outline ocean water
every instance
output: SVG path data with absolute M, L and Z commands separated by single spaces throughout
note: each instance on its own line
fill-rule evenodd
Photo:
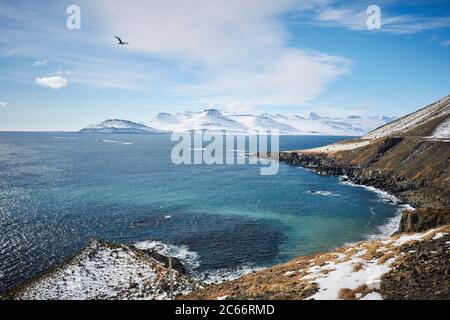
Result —
M 264 267 L 289 260 L 294 257 L 328 250 L 346 243 L 361 240 L 378 233 L 398 215 L 399 205 L 370 190 L 341 183 L 339 178 L 320 176 L 307 170 L 281 164 L 279 172 L 276 176 L 261 176 L 259 167 L 247 165 L 223 166 L 189 165 L 175 166 L 170 160 L 170 153 L 175 143 L 170 141 L 170 135 L 108 135 L 65 133 L 4 133 L 0 134 L 0 292 L 7 290 L 60 263 L 84 247 L 91 238 L 96 237 L 106 241 L 133 244 L 138 243 L 142 247 L 155 247 L 181 258 L 193 275 L 209 280 L 234 276 L 253 268 Z M 281 150 L 301 149 L 322 146 L 342 139 L 338 137 L 280 137 Z

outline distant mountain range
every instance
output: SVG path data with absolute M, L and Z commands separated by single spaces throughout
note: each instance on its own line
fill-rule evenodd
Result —
M 187 132 L 193 130 L 205 130 L 215 132 L 226 130 L 233 133 L 242 134 L 255 133 L 270 130 L 276 130 L 283 135 L 325 135 L 348 136 L 361 136 L 394 120 L 393 118 L 383 116 L 379 117 L 370 117 L 352 116 L 341 118 L 324 117 L 312 112 L 307 118 L 298 115 L 264 114 L 257 115 L 247 114 L 226 113 L 215 109 L 208 109 L 201 112 L 186 112 L 175 114 L 161 113 L 148 124 L 143 124 L 125 120 L 107 120 L 97 125 L 92 125 L 81 130 L 81 132 L 114 133 L 148 133 Z
M 85 133 L 126 133 L 143 134 L 162 133 L 160 130 L 151 128 L 145 125 L 130 121 L 126 120 L 115 119 L 111 120 L 107 120 L 99 124 L 94 124 L 87 127 L 81 130 L 80 132 Z

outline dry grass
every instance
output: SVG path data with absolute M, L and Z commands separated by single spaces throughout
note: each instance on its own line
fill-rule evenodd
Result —
M 315 258 L 313 263 L 317 266 L 321 266 L 320 267 L 324 266 L 333 262 L 335 262 L 339 259 L 339 255 L 335 253 L 326 253 L 328 254 L 324 254 L 320 255 Z
M 374 291 L 374 290 L 369 288 L 366 284 L 363 284 L 353 290 L 348 288 L 341 289 L 339 293 L 338 298 L 344 300 L 354 300 L 360 297 L 363 297 L 370 293 Z
M 378 263 L 379 265 L 384 264 L 390 259 L 396 257 L 398 254 L 398 250 L 394 250 L 396 251 L 391 251 L 384 254 L 378 261 Z
M 357 272 L 361 271 L 364 267 L 364 264 L 360 263 L 355 263 L 354 265 L 353 263 L 352 270 L 353 272 Z
M 356 293 L 352 290 L 348 288 L 344 288 L 339 291 L 338 298 L 342 300 L 355 300 L 356 298 Z
M 365 242 L 361 245 L 366 251 L 366 253 L 361 257 L 365 260 L 368 261 L 381 258 L 384 254 L 378 250 L 383 247 L 384 247 L 380 241 L 374 241 L 372 242 Z
M 337 269 L 323 269 L 322 271 L 321 269 L 321 274 L 327 275 L 328 274 L 331 272 L 335 271 Z

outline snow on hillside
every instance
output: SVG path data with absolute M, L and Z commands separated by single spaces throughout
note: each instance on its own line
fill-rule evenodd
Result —
M 229 117 L 237 122 L 242 124 L 248 128 L 247 131 L 251 132 L 255 132 L 271 130 L 278 130 L 282 134 L 293 134 L 297 132 L 297 129 L 287 124 L 281 123 L 270 117 L 265 115 L 256 116 L 246 115 L 233 115 Z
M 64 265 L 38 279 L 25 287 L 15 294 L 15 299 L 26 300 L 62 300 L 123 299 L 150 299 L 163 300 L 169 298 L 168 289 L 168 272 L 162 264 L 146 256 L 137 250 L 127 246 L 113 246 L 94 240 L 79 254 Z M 174 270 L 174 295 L 189 293 L 193 288 L 193 284 L 185 277 Z
M 172 115 L 168 113 L 160 113 L 155 119 L 151 121 L 150 125 L 154 127 L 162 127 L 167 126 L 176 125 L 180 123 L 180 121 L 177 117 Z
M 432 138 L 439 139 L 450 139 L 450 118 L 449 118 L 443 122 L 437 127 L 433 133 Z
M 170 131 L 177 131 L 202 130 L 217 131 L 226 130 L 238 132 L 244 132 L 250 129 L 243 124 L 236 121 L 224 115 L 217 110 L 213 109 L 208 109 L 201 113 L 194 114 L 183 121 L 180 126 L 178 126 Z
M 79 132 L 88 133 L 157 133 L 161 132 L 161 131 L 145 125 L 126 120 L 113 119 L 115 120 L 107 120 L 99 124 L 90 125 Z
M 311 281 L 317 284 L 319 288 L 317 292 L 307 299 L 322 300 L 330 300 L 343 299 L 345 295 L 352 294 L 356 299 L 369 300 L 381 300 L 383 296 L 379 293 L 380 287 L 381 277 L 395 267 L 395 263 L 401 255 L 401 246 L 408 243 L 419 242 L 428 239 L 435 239 L 444 235 L 448 234 L 448 227 L 444 227 L 410 235 L 397 235 L 384 240 L 366 242 L 362 242 L 343 248 L 333 253 L 328 253 L 311 260 L 307 270 L 300 272 L 303 280 Z
M 363 137 L 365 139 L 374 139 L 388 136 L 398 134 L 404 134 L 413 129 L 417 128 L 422 125 L 435 119 L 449 115 L 450 115 L 450 96 L 448 96 L 418 111 L 405 116 L 371 132 Z M 445 129 L 443 132 L 445 133 Z
M 253 133 L 270 130 L 277 130 L 280 134 L 287 135 L 331 135 L 354 136 L 360 136 L 376 128 L 386 124 L 390 119 L 386 117 L 365 117 L 353 116 L 346 118 L 336 118 L 322 117 L 315 113 L 311 113 L 307 118 L 296 115 L 291 115 L 287 116 L 278 114 L 274 115 L 270 114 L 255 115 L 249 114 L 235 114 L 223 113 L 214 109 L 209 109 L 202 112 L 188 112 L 172 115 L 166 113 L 158 115 L 154 120 L 150 122 L 151 126 L 160 130 L 176 132 L 186 132 L 191 130 L 230 131 L 236 133 Z

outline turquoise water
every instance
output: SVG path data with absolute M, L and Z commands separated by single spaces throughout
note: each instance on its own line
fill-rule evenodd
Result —
M 195 254 L 191 272 L 198 274 L 222 270 L 234 270 L 244 266 L 266 266 L 289 260 L 293 257 L 327 250 L 345 243 L 364 239 L 369 235 L 379 232 L 379 227 L 397 214 L 398 205 L 384 201 L 379 195 L 365 189 L 343 184 L 336 177 L 323 177 L 306 170 L 281 164 L 278 175 L 261 177 L 259 167 L 247 165 L 223 166 L 190 165 L 176 166 L 171 163 L 170 154 L 174 144 L 168 135 L 106 135 L 63 133 L 0 133 L 0 291 L 8 289 L 53 266 L 79 250 L 93 237 L 120 243 L 134 243 L 144 241 L 159 241 L 176 246 Z M 280 147 L 284 150 L 300 149 L 321 146 L 341 139 L 337 137 L 303 137 L 280 137 Z

